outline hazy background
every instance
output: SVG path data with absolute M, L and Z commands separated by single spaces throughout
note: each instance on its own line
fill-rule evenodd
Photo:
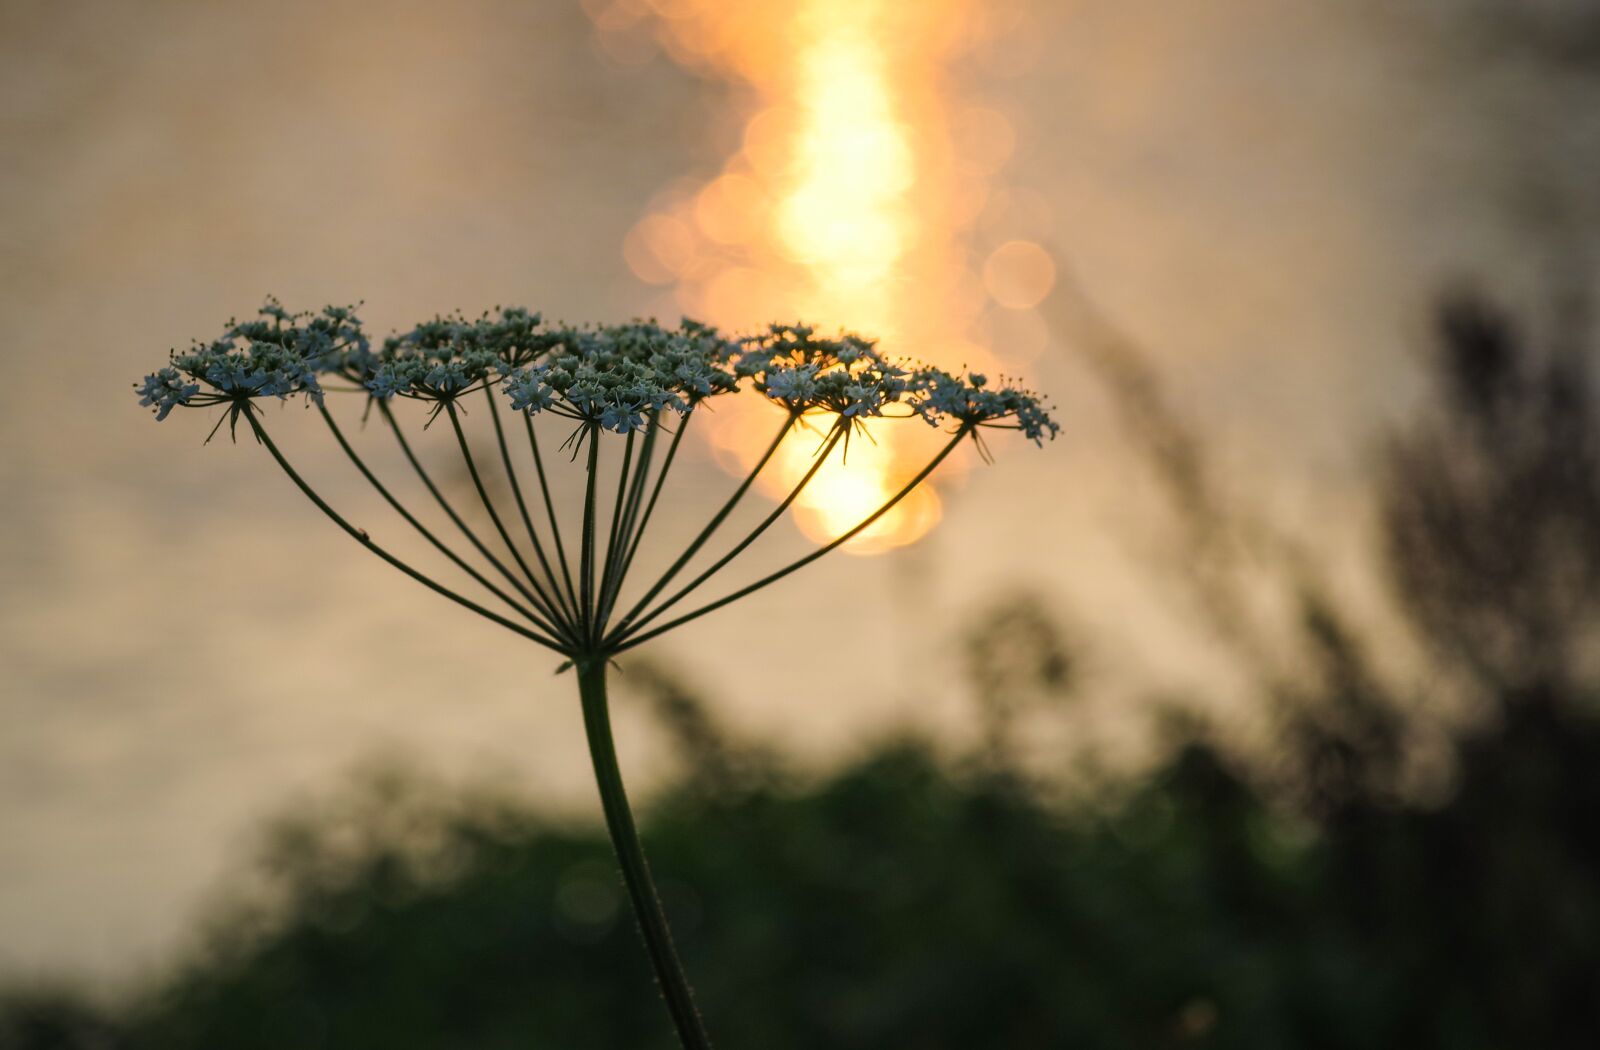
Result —
M 208 425 L 183 414 L 154 426 L 129 389 L 167 353 L 274 294 L 293 307 L 365 299 L 364 318 L 379 333 L 442 310 L 518 302 L 570 320 L 621 318 L 672 306 L 624 262 L 623 242 L 665 186 L 717 173 L 745 111 L 740 87 L 671 60 L 611 53 L 578 3 L 12 3 L 0 20 L 0 493 L 0 976 L 87 974 L 115 983 L 166 957 L 260 818 L 334 782 L 363 755 L 401 752 L 448 776 L 491 771 L 585 814 L 592 801 L 578 713 L 553 659 L 439 603 L 337 537 L 250 443 L 200 445 Z M 1365 567 L 1372 536 L 1362 485 L 1379 433 L 1415 404 L 1430 306 L 1442 286 L 1470 280 L 1541 326 L 1568 282 L 1589 280 L 1600 142 L 1594 8 L 1581 2 L 1073 2 L 1008 6 L 989 45 L 950 62 L 943 89 L 1006 114 L 1017 142 L 993 186 L 1027 194 L 1023 217 L 971 235 L 978 262 L 1001 236 L 1035 240 L 1157 365 L 1173 404 L 1211 436 L 1223 490 L 1320 550 L 1340 594 L 1384 624 L 1384 587 Z M 972 729 L 949 693 L 955 639 L 972 612 L 1019 585 L 1039 590 L 1081 639 L 1095 687 L 1077 731 L 1115 760 L 1141 753 L 1141 696 L 1180 693 L 1248 724 L 1250 713 L 1224 701 L 1229 671 L 1185 604 L 1156 582 L 1170 560 L 1170 515 L 1064 328 L 1014 366 L 1059 403 L 1063 438 L 1042 451 L 998 441 L 999 462 L 945 493 L 945 521 L 921 543 L 876 557 L 833 556 L 799 579 L 652 647 L 702 689 L 729 724 L 821 762 L 900 722 L 958 735 Z M 861 658 L 797 659 L 793 637 L 828 616 Z M 648 780 L 655 751 L 641 718 L 623 710 L 623 764 Z M 1039 319 L 987 312 L 994 352 L 1007 361 L 1008 324 L 1037 343 Z M 684 484 L 721 492 L 729 481 L 698 446 Z M 1411 648 L 1397 629 L 1379 656 L 1406 675 Z

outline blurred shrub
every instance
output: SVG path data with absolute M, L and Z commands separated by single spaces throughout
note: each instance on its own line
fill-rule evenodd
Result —
M 1576 1047 L 1592 1028 L 1600 937 L 1600 872 L 1591 833 L 1600 798 L 1564 795 L 1564 785 L 1592 783 L 1600 739 L 1590 730 L 1530 725 L 1468 749 L 1460 795 L 1439 812 L 1358 806 L 1323 828 L 1270 807 L 1209 748 L 1191 741 L 1151 780 L 1114 804 L 1066 810 L 1044 806 L 1018 777 L 956 772 L 921 745 L 903 740 L 812 786 L 772 780 L 675 789 L 657 801 L 645 836 L 686 961 L 721 1045 L 771 1048 L 1206 1047 Z M 671 1044 L 602 834 L 553 826 L 535 807 L 438 807 L 430 792 L 393 789 L 364 788 L 277 858 L 269 880 L 281 895 L 275 922 L 243 917 L 215 947 L 134 1008 L 100 1020 L 60 1008 L 5 1027 L 5 1047 L 237 1048 L 330 1047 L 667 1047 Z M 343 831 L 368 829 L 354 847 Z

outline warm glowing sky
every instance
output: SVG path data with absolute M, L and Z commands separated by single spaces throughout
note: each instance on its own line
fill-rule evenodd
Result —
M 1465 33 L 1467 0 L 1314 4 L 1245 0 L 1184 7 L 1153 0 L 1018 4 L 986 43 L 941 33 L 968 4 L 891 5 L 865 0 L 740 5 L 748 23 L 689 17 L 655 23 L 626 4 L 309 4 L 100 3 L 0 14 L 0 353 L 9 390 L 0 428 L 0 974 L 72 967 L 122 974 L 169 942 L 262 814 L 332 782 L 358 756 L 399 749 L 447 770 L 499 769 L 577 806 L 589 806 L 578 719 L 545 659 L 444 608 L 338 540 L 247 445 L 199 447 L 200 420 L 153 425 L 128 396 L 135 375 L 271 291 L 293 304 L 361 298 L 380 332 L 438 310 L 517 301 L 575 321 L 683 308 L 728 321 L 807 315 L 873 330 L 927 357 L 994 355 L 1056 396 L 1067 433 L 1045 453 L 1009 443 L 916 513 L 941 524 L 924 542 L 875 558 L 840 558 L 661 645 L 738 725 L 821 755 L 901 719 L 960 725 L 950 654 L 963 617 L 1004 588 L 1040 587 L 1081 632 L 1097 677 L 1081 731 L 1117 739 L 1129 694 L 1213 677 L 1184 607 L 1150 585 L 1167 520 L 1085 373 L 1033 309 L 1044 247 L 1158 358 L 1175 400 L 1213 434 L 1228 486 L 1303 534 L 1333 536 L 1334 561 L 1359 555 L 1358 477 L 1379 424 L 1404 414 L 1427 298 L 1442 280 L 1471 274 L 1527 305 L 1556 229 L 1581 239 L 1594 231 L 1595 90 L 1579 73 Z M 691 492 L 721 487 L 742 423 L 728 419 L 717 451 L 698 444 L 686 475 Z M 624 762 L 649 749 L 624 711 Z M 828 624 L 828 658 L 796 649 Z M 778 9 L 813 24 L 773 30 Z M 682 535 L 698 523 L 685 513 L 663 526 Z

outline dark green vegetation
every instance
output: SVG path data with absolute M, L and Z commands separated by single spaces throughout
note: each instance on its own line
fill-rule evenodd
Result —
M 1037 604 L 1014 603 L 970 639 L 973 690 L 985 701 L 986 729 L 970 753 L 949 755 L 911 739 L 887 743 L 824 779 L 796 777 L 777 758 L 727 738 L 685 691 L 642 664 L 629 674 L 678 743 L 686 772 L 651 803 L 642 823 L 648 851 L 713 1037 L 725 1048 L 1228 1047 L 1588 1048 L 1600 1030 L 1600 491 L 1600 436 L 1581 344 L 1536 352 L 1491 310 L 1460 300 L 1443 311 L 1437 407 L 1391 444 L 1378 490 L 1396 606 L 1436 668 L 1422 697 L 1376 670 L 1361 626 L 1331 598 L 1308 557 L 1218 507 L 1199 448 L 1138 380 L 1136 360 L 1107 365 L 1122 404 L 1184 515 L 1190 593 L 1273 715 L 1272 747 L 1228 747 L 1194 724 L 1173 721 L 1166 758 L 1140 782 L 1062 793 L 1051 768 L 1017 758 L 1030 708 L 1073 703 L 1074 648 Z M 666 1048 L 672 1045 L 601 829 L 565 824 L 507 798 L 444 796 L 412 778 L 393 774 L 275 829 L 261 867 L 260 902 L 224 918 L 211 946 L 135 1003 L 101 1012 L 66 996 L 16 995 L 0 1011 L 0 1045 L 8 1048 Z M 1241 544 L 1273 566 L 1294 611 L 1291 630 L 1254 628 L 1231 566 Z

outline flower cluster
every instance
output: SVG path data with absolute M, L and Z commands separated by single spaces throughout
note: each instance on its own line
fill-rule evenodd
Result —
M 317 314 L 291 314 L 270 300 L 257 321 L 229 324 L 222 338 L 179 356 L 136 386 L 142 402 L 163 420 L 174 407 L 232 402 L 236 411 L 251 398 L 302 393 L 321 403 L 320 374 L 337 374 L 381 400 L 400 397 L 446 405 L 470 391 L 499 386 L 515 412 L 548 412 L 622 434 L 638 430 L 663 412 L 685 413 L 706 398 L 735 391 L 743 380 L 771 401 L 796 414 L 826 413 L 856 426 L 897 406 L 932 425 L 1011 426 L 1038 443 L 1059 430 L 1036 395 L 1017 386 L 993 386 L 979 373 L 962 377 L 934 368 L 914 368 L 888 360 L 871 340 L 848 334 L 823 339 L 807 325 L 774 325 L 755 335 L 733 340 L 712 327 L 685 319 L 676 329 L 648 322 L 578 328 L 544 327 L 540 315 L 520 308 L 501 309 L 471 321 L 459 315 L 435 318 L 388 340 L 374 352 L 351 308 L 330 307 Z
M 740 377 L 751 377 L 757 390 L 794 412 L 829 412 L 851 421 L 883 415 L 885 407 L 901 402 L 911 389 L 910 372 L 883 358 L 872 341 L 846 333 L 835 339 L 817 338 L 813 328 L 801 325 L 771 325 L 765 333 L 743 339 L 735 370 Z
M 670 411 L 682 414 L 704 399 L 736 390 L 736 378 L 728 365 L 737 346 L 715 329 L 686 319 L 673 331 L 650 322 L 560 331 L 552 348 L 538 361 L 505 370 L 505 387 L 514 409 L 531 413 L 548 410 L 577 419 L 595 421 L 603 428 L 623 434 L 646 427 L 648 416 Z
M 936 368 L 924 368 L 913 374 L 909 383 L 915 394 L 913 403 L 917 414 L 934 427 L 950 419 L 973 426 L 1009 426 L 1021 430 L 1026 437 L 1041 445 L 1044 438 L 1054 439 L 1059 429 L 1036 394 L 1021 388 L 1009 386 L 990 387 L 986 375 L 970 372 L 965 380 Z
M 367 374 L 350 376 L 378 398 L 404 397 L 444 404 L 483 386 L 501 385 L 514 410 L 532 414 L 547 410 L 621 433 L 645 427 L 647 415 L 672 410 L 681 413 L 702 399 L 735 389 L 735 379 L 727 364 L 736 345 L 712 328 L 686 320 L 675 331 L 647 322 L 589 328 L 541 328 L 540 316 L 518 308 L 473 321 L 441 317 L 387 341 Z
M 176 367 L 168 366 L 146 376 L 135 388 L 140 396 L 140 405 L 154 409 L 158 421 L 164 420 L 174 407 L 190 404 L 201 389 L 198 383 L 190 382 Z
M 151 374 L 135 386 L 142 406 L 153 408 L 158 420 L 165 419 L 173 407 L 230 403 L 236 409 L 258 396 L 285 399 L 301 392 L 320 402 L 322 395 L 318 374 L 347 371 L 357 361 L 370 356 L 370 347 L 352 307 L 328 307 L 319 313 L 292 314 L 270 299 L 254 321 L 228 323 L 222 336 L 208 343 L 197 343 L 186 353 L 172 352 L 169 365 Z
M 541 316 L 519 308 L 502 309 L 498 317 L 484 316 L 472 322 L 459 316 L 439 317 L 414 327 L 410 332 L 387 339 L 380 353 L 362 367 L 351 371 L 347 376 L 384 401 L 396 396 L 440 403 L 447 402 L 483 383 L 495 381 L 517 363 L 533 359 L 549 347 L 549 334 L 541 331 Z

